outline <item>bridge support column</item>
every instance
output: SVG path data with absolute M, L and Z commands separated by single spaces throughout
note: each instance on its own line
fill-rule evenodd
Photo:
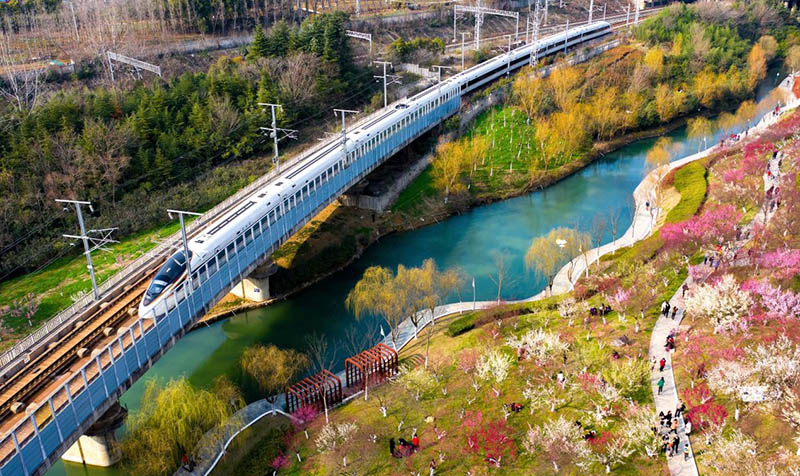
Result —
M 232 288 L 230 293 L 235 296 L 253 302 L 262 302 L 270 299 L 269 284 L 269 277 L 277 272 L 277 265 L 270 260 L 258 267 L 246 278 Z
M 121 454 L 120 450 L 116 443 L 115 431 L 121 426 L 128 411 L 116 403 L 83 435 L 61 456 L 64 461 L 94 466 L 107 467 L 114 465 L 120 460 Z

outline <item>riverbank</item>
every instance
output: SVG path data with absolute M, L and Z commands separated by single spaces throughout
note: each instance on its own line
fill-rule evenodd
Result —
M 626 234 L 615 242 L 607 244 L 599 249 L 591 250 L 586 254 L 597 260 L 606 254 L 624 246 L 629 246 L 637 242 L 650 235 L 652 227 L 641 227 L 640 231 L 634 235 L 633 231 L 636 218 Z M 638 210 L 646 217 L 650 218 L 652 223 L 652 216 L 644 203 L 648 197 L 658 178 L 666 175 L 665 170 L 657 170 L 651 172 L 639 185 L 633 195 L 636 201 Z M 441 316 L 451 315 L 455 313 L 467 312 L 468 313 L 473 309 L 482 309 L 495 306 L 497 303 L 493 301 L 484 301 L 475 303 L 469 302 L 441 306 L 436 310 L 437 322 L 437 326 L 440 330 L 444 323 L 449 323 L 448 319 L 442 319 Z M 619 330 L 623 331 L 623 335 L 629 335 L 634 343 L 629 343 L 626 348 L 631 350 L 636 346 L 640 336 L 638 332 L 631 334 L 630 323 L 625 324 L 624 316 L 619 319 L 614 319 L 615 323 L 611 324 L 612 318 L 609 319 L 610 328 L 619 327 Z M 676 169 L 694 161 L 702 159 L 717 151 L 716 146 L 712 148 L 674 162 L 664 167 L 670 169 Z M 401 324 L 398 346 L 402 349 L 413 340 L 413 327 L 408 319 Z M 374 411 L 374 405 L 363 408 L 365 404 L 361 404 L 361 402 L 354 401 L 349 407 L 358 407 L 339 415 L 345 418 L 354 418 L 358 419 L 362 413 Z M 679 286 L 685 276 L 685 270 L 683 274 L 679 273 L 666 285 L 664 294 L 667 296 L 672 296 L 677 286 Z M 423 352 L 423 341 L 418 341 L 401 353 L 408 358 L 416 354 Z M 602 334 L 605 327 L 599 329 L 593 326 L 589 334 L 585 338 L 588 342 L 591 333 L 592 341 L 609 337 Z M 546 328 L 551 320 L 564 322 L 555 314 L 544 319 L 544 322 L 539 322 L 543 316 L 535 316 L 540 327 L 544 325 Z M 777 120 L 777 116 L 768 118 L 752 130 L 754 132 L 761 130 Z M 371 390 L 372 399 L 378 398 L 381 406 L 386 405 L 383 399 L 387 398 L 385 391 L 383 394 L 379 391 Z M 567 270 L 570 266 L 569 264 L 563 267 L 559 274 L 561 282 L 566 280 Z M 559 286 L 558 291 L 563 292 L 569 291 L 572 284 L 568 282 L 563 285 Z M 591 258 L 586 258 L 578 257 L 573 265 L 579 264 L 583 261 L 591 265 Z M 422 325 L 430 324 L 430 316 L 424 316 Z M 448 348 L 448 355 L 455 355 L 455 352 L 450 352 L 453 340 L 450 339 L 451 344 L 446 344 Z M 653 324 L 645 322 L 643 328 L 644 331 L 648 331 Z M 530 308 L 529 312 L 537 312 L 543 310 L 543 308 L 537 307 L 536 309 Z M 579 276 L 583 270 L 578 269 L 573 269 L 573 273 Z M 444 338 L 437 330 L 437 336 L 433 342 Z M 438 344 L 432 344 L 435 353 L 439 350 Z M 784 108 L 787 110 L 796 105 L 797 101 Z M 541 295 L 533 297 L 526 301 L 541 299 Z M 666 209 L 657 213 L 662 216 L 666 216 Z M 455 386 L 452 381 L 448 380 L 447 387 Z M 652 317 L 653 309 L 648 310 L 648 317 Z M 498 329 L 504 327 L 506 332 L 508 331 L 508 326 L 503 326 L 498 325 Z M 551 310 L 555 308 L 554 303 L 546 308 Z M 645 339 L 645 350 L 649 344 L 648 339 Z M 421 417 L 430 413 L 422 412 L 419 416 Z M 372 424 L 380 424 L 381 420 L 378 418 L 378 422 L 372 422 Z M 508 389 L 503 388 L 503 394 L 507 393 Z M 406 426 L 410 426 L 413 422 L 408 421 Z M 498 339 L 495 336 L 487 342 Z M 392 345 L 391 341 L 386 340 L 385 343 Z M 470 345 L 475 344 L 471 339 Z M 517 331 L 516 324 L 513 331 Z M 434 444 L 438 444 L 439 437 Z M 574 342 L 579 342 L 583 339 L 579 339 Z M 644 355 L 648 355 L 646 349 Z M 526 314 L 521 317 L 530 316 Z M 594 332 L 600 330 L 599 334 Z M 657 315 L 657 308 L 654 313 Z M 432 438 L 429 433 L 428 438 Z M 427 461 L 424 457 L 422 461 Z M 481 340 L 485 343 L 486 339 Z M 405 417 L 408 418 L 408 412 Z M 436 423 L 439 424 L 438 418 Z M 646 335 L 646 332 L 641 335 Z
M 306 273 L 310 266 L 317 270 L 312 277 L 289 290 L 262 302 L 224 301 L 216 306 L 196 324 L 194 328 L 203 327 L 247 311 L 264 307 L 284 300 L 312 286 L 347 267 L 360 258 L 367 249 L 381 239 L 395 233 L 411 231 L 435 224 L 452 216 L 461 214 L 473 209 L 547 188 L 585 169 L 599 159 L 634 142 L 663 135 L 684 126 L 688 118 L 682 117 L 658 127 L 626 134 L 608 141 L 599 142 L 594 145 L 591 154 L 551 171 L 540 174 L 536 181 L 531 182 L 511 193 L 506 193 L 495 196 L 482 196 L 465 203 L 453 202 L 436 210 L 429 210 L 417 215 L 388 212 L 384 215 L 373 219 L 374 215 L 371 211 L 345 207 L 337 203 L 332 204 L 306 225 L 276 253 L 281 258 L 287 257 L 278 273 L 291 273 L 293 269 L 303 269 Z M 321 269 L 316 261 L 335 249 L 339 254 L 343 248 L 352 250 L 343 260 Z M 334 220 L 333 224 L 323 225 L 323 220 Z M 293 261 L 301 256 L 299 263 Z

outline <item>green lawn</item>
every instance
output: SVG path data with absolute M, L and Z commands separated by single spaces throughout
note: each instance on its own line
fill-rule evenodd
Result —
M 0 284 L 0 303 L 5 304 L 24 299 L 31 292 L 39 302 L 39 307 L 33 318 L 33 328 L 25 319 L 3 316 L 3 323 L 5 330 L 0 348 L 6 348 L 35 329 L 45 321 L 70 305 L 83 293 L 91 293 L 91 282 L 85 257 L 80 255 L 61 258 L 40 271 L 20 276 Z M 139 233 L 107 247 L 107 251 L 95 251 L 92 255 L 96 275 L 99 285 L 122 268 L 126 264 L 147 252 L 179 229 L 178 223 L 172 223 L 163 227 Z M 83 246 L 77 242 L 76 247 Z

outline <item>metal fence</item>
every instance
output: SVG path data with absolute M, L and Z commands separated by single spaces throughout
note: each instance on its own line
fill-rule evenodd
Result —
M 39 474 L 85 430 L 86 423 L 99 417 L 99 412 L 112 401 L 139 376 L 203 314 L 278 246 L 318 212 L 354 184 L 361 180 L 385 159 L 448 116 L 456 112 L 460 103 L 460 96 L 456 96 L 435 106 L 356 159 L 349 167 L 343 169 L 309 195 L 294 208 L 242 243 L 235 242 L 233 251 L 221 261 L 215 257 L 213 265 L 204 265 L 193 275 L 192 286 L 185 282 L 163 298 L 152 315 L 142 316 L 129 328 L 120 330 L 117 336 L 52 392 L 38 400 L 39 405 L 33 409 L 0 440 L 0 476 Z M 219 205 L 233 203 L 259 186 L 263 178 Z M 161 252 L 168 251 L 167 245 L 161 245 Z M 194 229 L 202 225 L 193 222 Z

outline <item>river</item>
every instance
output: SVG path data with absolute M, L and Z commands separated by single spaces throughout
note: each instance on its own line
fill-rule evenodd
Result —
M 595 216 L 609 217 L 614 212 L 621 214 L 619 236 L 630 224 L 629 201 L 633 191 L 647 172 L 645 157 L 656 139 L 645 139 L 630 144 L 598 160 L 579 172 L 541 191 L 479 207 L 430 226 L 385 237 L 373 245 L 352 265 L 286 300 L 263 308 L 252 310 L 192 332 L 183 338 L 122 396 L 121 402 L 134 412 L 138 407 L 146 382 L 152 379 L 166 380 L 186 376 L 196 386 L 209 386 L 217 376 L 227 374 L 237 383 L 242 383 L 238 360 L 244 348 L 254 344 L 270 344 L 304 350 L 307 336 L 314 334 L 323 335 L 331 348 L 344 341 L 346 329 L 355 325 L 361 331 L 377 327 L 367 317 L 358 323 L 344 305 L 344 298 L 368 266 L 378 265 L 394 268 L 399 264 L 418 267 L 425 258 L 434 258 L 440 268 L 459 266 L 468 277 L 462 295 L 465 301 L 473 300 L 471 280 L 474 276 L 476 300 L 490 300 L 496 298 L 498 290 L 490 276 L 495 272 L 497 255 L 505 256 L 506 277 L 501 290 L 501 298 L 507 300 L 519 299 L 536 294 L 544 288 L 544 280 L 525 270 L 523 257 L 532 239 L 560 226 L 588 228 Z M 119 468 L 95 468 L 59 461 L 46 476 L 118 476 L 124 474 Z M 685 126 L 668 133 L 675 145 L 670 160 L 676 160 L 699 151 L 700 141 L 687 139 Z M 764 81 L 756 96 L 765 98 L 779 78 L 775 69 L 769 75 L 774 81 Z M 338 372 L 348 352 L 341 346 L 335 353 L 328 352 Z M 723 133 L 718 130 L 707 140 L 709 145 L 718 142 Z M 245 384 L 244 389 L 249 400 L 255 397 L 255 391 Z M 607 230 L 603 242 L 611 241 L 611 233 Z

